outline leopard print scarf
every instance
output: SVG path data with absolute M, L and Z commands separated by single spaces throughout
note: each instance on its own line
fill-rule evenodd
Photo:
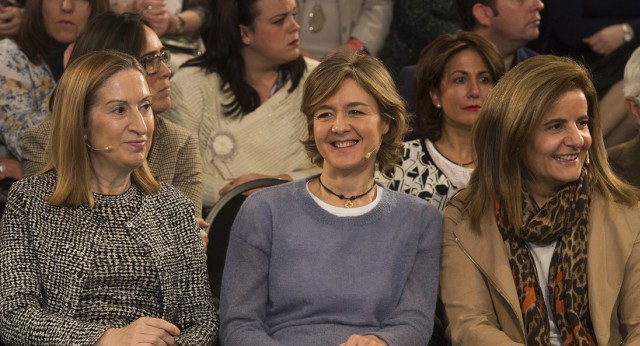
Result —
M 510 265 L 517 289 L 526 332 L 526 345 L 550 345 L 550 329 L 547 311 L 534 262 L 525 241 L 540 244 L 550 244 L 557 240 L 549 270 L 548 289 L 553 314 L 564 345 L 596 345 L 594 334 L 589 312 L 587 274 L 587 254 L 588 220 L 591 185 L 588 173 L 584 169 L 578 180 L 564 187 L 540 209 L 529 193 L 523 192 L 523 227 L 517 230 L 509 223 L 505 210 L 497 204 L 497 214 L 498 226 L 508 252 Z

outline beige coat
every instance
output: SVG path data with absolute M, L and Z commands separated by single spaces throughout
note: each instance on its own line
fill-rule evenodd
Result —
M 465 192 L 457 195 L 445 212 L 443 231 L 443 245 L 441 261 L 441 294 L 448 322 L 447 335 L 454 345 L 515 345 L 524 344 L 524 325 L 519 306 L 519 302 L 506 251 L 493 216 L 481 223 L 482 234 L 471 230 L 467 215 L 463 215 L 462 210 Z M 589 224 L 588 257 L 588 284 L 590 312 L 598 345 L 640 344 L 640 221 L 640 209 L 606 202 L 601 196 L 593 196 Z

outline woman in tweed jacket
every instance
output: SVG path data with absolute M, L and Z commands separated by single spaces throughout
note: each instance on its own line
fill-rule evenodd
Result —
M 108 12 L 98 16 L 89 22 L 86 28 L 76 41 L 70 57 L 70 62 L 88 52 L 109 49 L 114 49 L 132 55 L 140 60 L 150 57 L 157 60 L 157 72 L 147 74 L 147 82 L 153 94 L 152 110 L 156 115 L 165 111 L 171 106 L 171 94 L 169 89 L 171 72 L 168 65 L 161 62 L 160 57 L 165 48 L 157 35 L 140 15 L 136 13 L 118 14 L 114 12 Z M 155 117 L 155 129 L 151 147 L 147 159 L 151 172 L 159 182 L 165 182 L 174 186 L 194 203 L 197 217 L 201 215 L 202 197 L 202 169 L 197 137 L 183 128 L 159 117 Z M 24 176 L 30 176 L 40 172 L 47 162 L 46 148 L 51 129 L 51 122 L 47 120 L 27 129 L 22 137 L 23 145 L 23 155 L 22 159 Z
M 113 51 L 88 53 L 69 66 L 58 86 L 54 106 L 47 172 L 20 181 L 12 187 L 0 230 L 0 274 L 4 278 L 0 285 L 0 336 L 6 343 L 14 345 L 108 345 L 129 343 L 206 345 L 211 344 L 217 333 L 218 322 L 208 286 L 204 261 L 192 204 L 173 187 L 157 183 L 151 174 L 146 161 L 154 126 L 150 92 L 145 79 L 145 71 L 133 57 Z

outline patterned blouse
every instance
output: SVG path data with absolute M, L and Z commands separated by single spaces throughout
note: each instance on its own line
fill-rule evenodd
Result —
M 430 151 L 428 140 L 419 139 L 403 143 L 404 147 L 402 155 L 402 164 L 396 165 L 391 175 L 386 175 L 376 172 L 376 180 L 391 190 L 403 192 L 424 199 L 443 213 L 448 201 L 457 191 L 465 186 L 471 170 L 460 167 L 448 167 L 444 169 L 436 164 L 439 154 L 441 163 L 447 159 L 443 157 L 435 150 Z M 455 173 L 456 177 L 448 177 L 445 171 L 449 171 L 449 175 Z M 456 169 L 467 172 L 455 172 Z M 459 177 L 462 174 L 464 178 Z M 453 181 L 462 181 L 457 183 Z
M 20 159 L 22 155 L 21 136 L 27 128 L 44 120 L 50 114 L 49 107 L 49 100 L 56 84 L 54 77 L 47 65 L 35 65 L 29 61 L 27 57 L 12 39 L 2 39 L 0 43 L 0 140 L 16 158 Z
M 126 326 L 142 316 L 161 318 L 177 326 L 181 332 L 175 339 L 178 345 L 211 345 L 218 330 L 218 319 L 210 293 L 202 249 L 191 203 L 173 187 L 163 184 L 157 193 L 146 194 L 135 184 L 123 194 L 114 196 L 94 194 L 95 206 L 63 207 L 49 205 L 45 199 L 52 193 L 56 180 L 55 172 L 23 179 L 13 184 L 0 228 L 0 270 L 3 278 L 0 282 L 0 335 L 6 343 L 14 345 L 45 345 L 94 344 L 106 329 Z

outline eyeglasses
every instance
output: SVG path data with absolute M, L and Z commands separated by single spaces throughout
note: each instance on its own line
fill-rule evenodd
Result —
M 142 57 L 140 60 L 140 62 L 148 75 L 153 75 L 159 72 L 161 66 L 161 62 L 162 62 L 169 67 L 170 53 L 168 50 L 164 49 L 158 54 L 155 54 Z

